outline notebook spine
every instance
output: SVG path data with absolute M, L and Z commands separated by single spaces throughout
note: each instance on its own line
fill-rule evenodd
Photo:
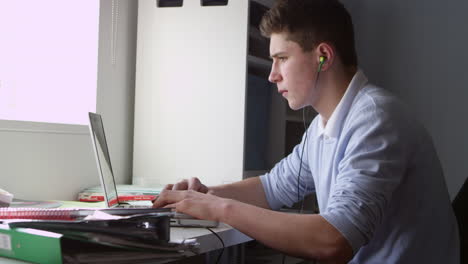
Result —
M 73 210 L 56 209 L 32 208 L 0 208 L 0 219 L 27 219 L 50 220 L 74 220 L 74 215 Z

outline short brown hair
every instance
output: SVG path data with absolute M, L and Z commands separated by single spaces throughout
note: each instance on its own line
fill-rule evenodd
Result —
M 288 39 L 299 44 L 304 51 L 312 51 L 319 43 L 326 42 L 333 46 L 345 66 L 357 66 L 357 57 L 355 48 L 353 24 L 350 15 L 344 6 L 337 0 L 278 0 L 271 10 L 265 13 L 260 24 L 260 30 L 263 36 L 269 37 L 274 33 L 288 33 Z

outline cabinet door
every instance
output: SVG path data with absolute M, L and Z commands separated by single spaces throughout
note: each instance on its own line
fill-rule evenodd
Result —
M 200 178 L 208 185 L 225 183 L 242 179 L 243 163 L 244 129 L 248 9 L 248 0 L 230 0 L 227 6 L 201 6 L 200 0 L 183 0 L 183 7 L 156 7 L 156 0 L 140 0 L 138 14 L 137 57 L 134 136 L 133 179 L 135 184 L 152 185 L 160 185 L 195 176 Z

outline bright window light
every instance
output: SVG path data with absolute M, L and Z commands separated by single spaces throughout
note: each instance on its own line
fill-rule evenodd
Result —
M 88 124 L 88 112 L 95 112 L 96 108 L 99 19 L 99 0 L 80 1 L 62 0 L 0 0 L 0 119 L 51 123 L 74 124 Z

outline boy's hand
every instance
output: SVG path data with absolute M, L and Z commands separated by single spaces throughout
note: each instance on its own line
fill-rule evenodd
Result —
M 198 178 L 194 177 L 193 177 L 189 179 L 185 179 L 175 184 L 169 184 L 165 186 L 163 190 L 192 190 L 197 192 L 206 193 L 209 191 L 209 188 L 203 184 L 201 182 Z
M 182 191 L 178 190 L 163 190 L 153 204 L 154 209 L 162 207 L 167 208 L 173 208 L 177 212 L 188 214 L 196 218 L 208 220 L 221 221 L 224 211 L 224 209 L 230 200 L 228 199 L 218 197 L 210 194 L 206 194 L 192 190 L 186 190 Z

